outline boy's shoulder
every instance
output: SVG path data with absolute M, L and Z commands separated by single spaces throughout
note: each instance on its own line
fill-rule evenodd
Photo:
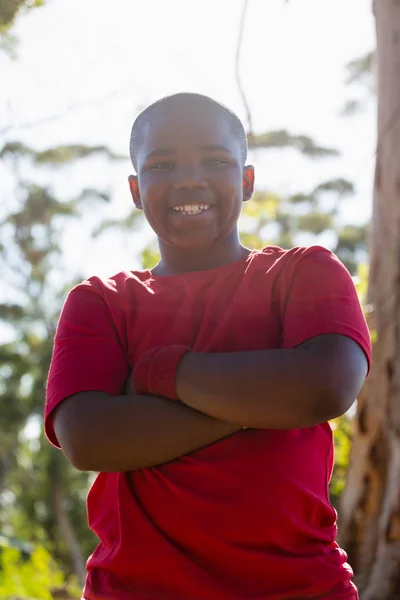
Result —
M 69 292 L 68 297 L 75 297 L 78 302 L 78 297 L 82 300 L 90 302 L 91 297 L 95 302 L 95 297 L 101 297 L 109 307 L 123 303 L 128 298 L 133 296 L 138 288 L 146 285 L 146 282 L 149 278 L 149 271 L 138 270 L 136 271 L 121 271 L 111 276 L 107 277 L 95 275 L 89 277 L 73 287 Z
M 316 286 L 320 277 L 327 277 L 338 283 L 350 277 L 349 272 L 335 254 L 323 246 L 315 245 L 311 246 L 297 246 L 287 249 L 276 246 L 267 246 L 254 252 L 250 258 L 250 263 L 247 273 L 257 278 L 262 286 L 266 284 L 276 286 L 279 291 L 284 294 L 291 289 L 293 281 L 313 281 Z
M 277 246 L 269 245 L 253 252 L 253 257 L 258 262 L 270 263 L 271 265 L 275 263 L 278 265 L 295 266 L 296 264 L 305 260 L 311 262 L 315 259 L 322 257 L 329 260 L 330 259 L 338 260 L 334 253 L 322 246 L 317 245 L 307 246 L 295 246 L 287 249 Z

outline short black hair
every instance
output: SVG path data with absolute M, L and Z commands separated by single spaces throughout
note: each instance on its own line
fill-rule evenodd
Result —
M 247 157 L 247 140 L 245 131 L 242 123 L 236 114 L 223 104 L 205 95 L 195 93 L 184 92 L 164 97 L 153 103 L 140 113 L 133 123 L 131 132 L 129 149 L 132 163 L 137 172 L 137 160 L 138 150 L 143 140 L 143 136 L 144 126 L 151 121 L 159 107 L 164 104 L 172 103 L 177 100 L 192 103 L 201 102 L 209 105 L 228 121 L 234 135 L 238 138 L 240 146 L 242 163 L 245 164 Z

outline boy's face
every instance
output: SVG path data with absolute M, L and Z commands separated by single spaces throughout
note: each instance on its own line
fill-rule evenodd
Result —
M 240 143 L 231 131 L 230 124 L 211 107 L 202 104 L 189 106 L 177 103 L 159 108 L 155 116 L 145 127 L 142 144 L 137 155 L 137 175 L 129 178 L 131 192 L 137 208 L 143 209 L 149 224 L 163 243 L 187 250 L 205 248 L 217 242 L 225 240 L 236 228 L 243 201 L 251 198 L 254 184 L 254 174 L 253 167 L 242 167 Z

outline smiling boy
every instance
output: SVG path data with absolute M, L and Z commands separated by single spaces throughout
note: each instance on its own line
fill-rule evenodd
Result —
M 106 599 L 125 600 L 298 600 L 302 599 L 353 600 L 358 598 L 345 553 L 336 545 L 336 514 L 329 502 L 328 485 L 333 463 L 332 433 L 327 421 L 346 412 L 358 394 L 366 376 L 371 356 L 370 338 L 350 275 L 334 255 L 322 247 L 283 249 L 272 246 L 253 252 L 239 244 L 237 225 L 243 202 L 252 198 L 255 170 L 246 164 L 247 145 L 243 126 L 233 113 L 210 98 L 194 94 L 178 94 L 156 102 L 139 115 L 132 128 L 130 151 L 136 174 L 129 177 L 131 195 L 158 237 L 161 260 L 152 270 L 121 272 L 107 280 L 92 277 L 70 291 L 59 319 L 48 380 L 45 414 L 45 433 L 77 469 L 100 472 L 88 495 L 88 522 L 101 541 L 87 563 L 86 600 Z

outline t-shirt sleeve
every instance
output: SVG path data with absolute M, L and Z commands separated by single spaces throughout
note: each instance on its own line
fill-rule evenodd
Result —
M 323 247 L 315 246 L 308 248 L 299 248 L 295 250 L 289 268 L 283 268 L 283 279 L 286 292 L 283 299 L 282 316 L 283 333 L 282 338 L 282 348 L 293 348 L 313 337 L 325 334 L 338 334 L 346 336 L 358 343 L 363 350 L 367 358 L 369 368 L 371 361 L 371 343 L 369 331 L 360 304 L 354 284 L 348 271 L 335 255 Z
M 52 415 L 55 408 L 67 397 L 80 392 L 92 390 L 101 391 L 114 395 L 122 393 L 125 382 L 129 374 L 129 369 L 124 349 L 121 343 L 115 324 L 103 295 L 100 285 L 93 280 L 89 280 L 73 289 L 67 297 L 60 316 L 56 332 L 46 388 L 46 397 L 44 417 L 44 425 L 46 436 L 53 445 L 60 447 L 53 428 Z

